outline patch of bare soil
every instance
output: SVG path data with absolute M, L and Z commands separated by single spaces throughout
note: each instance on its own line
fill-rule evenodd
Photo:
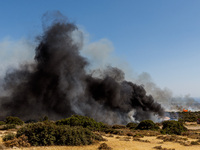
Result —
M 187 122 L 186 121 L 185 126 L 188 130 L 200 130 L 200 124 L 197 124 L 197 122 Z

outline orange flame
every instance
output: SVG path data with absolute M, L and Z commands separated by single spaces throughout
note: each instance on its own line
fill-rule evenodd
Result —
M 183 112 L 188 112 L 188 110 L 184 109 L 183 108 Z

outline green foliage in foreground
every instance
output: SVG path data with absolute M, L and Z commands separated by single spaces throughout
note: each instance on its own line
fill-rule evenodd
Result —
M 5 123 L 8 124 L 13 124 L 18 125 L 22 125 L 24 122 L 20 119 L 18 117 L 8 116 L 7 118 L 6 116 Z
M 100 136 L 93 133 L 88 129 L 81 127 L 72 127 L 64 125 L 62 126 L 55 125 L 54 123 L 46 122 L 41 122 L 37 123 L 29 124 L 21 128 L 17 131 L 17 137 L 24 135 L 28 137 L 28 141 L 32 146 L 36 146 L 55 145 L 88 145 L 93 143 L 95 139 L 96 140 L 102 140 L 104 139 Z
M 136 129 L 145 130 L 158 130 L 159 128 L 160 127 L 151 120 L 144 120 L 140 122 L 136 128 Z
M 14 124 L 6 124 L 5 126 L 4 124 L 3 130 L 14 129 L 16 129 L 16 125 Z
M 11 133 L 8 134 L 4 136 L 3 136 L 2 140 L 3 138 L 3 141 L 13 140 L 15 138 L 15 134 Z
M 101 122 L 97 122 L 92 118 L 85 116 L 76 115 L 72 115 L 71 117 L 65 119 L 59 120 L 55 123 L 58 125 L 62 125 L 77 126 L 81 126 L 85 128 L 87 128 L 94 131 L 101 131 L 105 129 L 106 127 L 107 129 L 106 125 Z
M 164 120 L 163 125 L 161 132 L 163 134 L 172 134 L 181 135 L 181 133 L 187 130 L 183 125 L 181 122 L 175 121 L 165 121 Z

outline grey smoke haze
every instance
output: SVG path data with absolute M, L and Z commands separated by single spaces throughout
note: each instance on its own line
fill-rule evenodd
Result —
M 144 87 L 125 80 L 124 76 L 125 76 L 121 69 L 114 67 L 108 67 L 104 70 L 94 70 L 90 75 L 86 69 L 89 65 L 87 59 L 80 55 L 80 49 L 82 49 L 82 37 L 81 33 L 75 34 L 78 29 L 73 23 L 68 22 L 68 20 L 59 13 L 57 12 L 55 21 L 53 18 L 50 24 L 44 25 L 44 33 L 38 37 L 38 45 L 35 50 L 35 62 L 25 63 L 18 68 L 12 70 L 7 73 L 3 81 L 2 86 L 5 94 L 0 98 L 1 103 L 0 104 L 1 109 L 4 113 L 0 115 L 3 118 L 8 115 L 17 116 L 24 120 L 33 119 L 37 119 L 46 114 L 51 119 L 58 119 L 71 116 L 73 114 L 78 114 L 92 117 L 98 121 L 102 121 L 111 124 L 116 123 L 120 123 L 124 124 L 131 121 L 140 121 L 144 119 L 151 119 L 153 115 L 163 116 L 164 111 L 160 104 L 155 101 L 151 95 L 147 95 Z M 78 37 L 80 42 L 73 40 Z M 46 21 L 47 13 L 43 19 Z M 95 76 L 95 72 L 99 72 Z
M 106 39 L 101 39 L 101 40 L 91 43 L 93 44 L 87 43 L 86 43 L 84 48 L 82 52 L 84 56 L 88 58 L 91 62 L 95 62 L 89 65 L 95 70 L 92 70 L 93 77 L 94 76 L 103 76 L 105 75 L 101 72 L 105 72 L 101 70 L 105 70 L 105 66 L 115 66 L 113 67 L 119 66 L 120 69 L 123 70 L 125 78 L 130 81 L 139 85 L 143 85 L 143 86 L 147 93 L 147 95 L 152 95 L 154 99 L 164 107 L 166 111 L 181 111 L 184 109 L 188 109 L 192 111 L 199 111 L 200 109 L 200 103 L 193 98 L 188 95 L 182 96 L 180 96 L 174 95 L 173 91 L 167 88 L 161 88 L 154 82 L 149 74 L 145 72 L 139 74 L 132 69 L 125 60 L 116 56 L 115 56 L 113 52 L 114 48 L 111 42 Z M 86 37 L 88 37 L 88 35 L 86 32 Z M 101 53 L 103 54 L 98 54 Z
M 181 111 L 184 109 L 188 109 L 192 111 L 199 111 L 200 109 L 200 103 L 195 100 L 194 98 L 190 97 L 190 95 L 180 96 L 174 96 L 172 91 L 170 89 L 166 88 L 162 89 L 155 84 L 152 80 L 150 75 L 147 73 L 143 73 L 139 75 L 135 78 L 134 82 L 137 84 L 141 84 L 144 85 L 145 91 L 146 89 L 147 94 L 151 94 L 157 102 L 161 104 L 165 109 L 167 111 Z
M 1 77 L 5 76 L 6 72 L 6 71 L 11 70 L 20 66 L 20 63 L 18 62 L 29 62 L 33 60 L 34 52 L 34 44 L 25 39 L 21 39 L 17 41 L 15 41 L 9 38 L 5 38 L 4 40 L 0 42 L 0 54 L 1 58 L 0 69 L 0 77 Z

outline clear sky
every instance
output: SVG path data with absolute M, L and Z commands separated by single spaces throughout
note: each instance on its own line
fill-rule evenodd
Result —
M 15 57 L 10 50 L 10 54 L 4 57 L 2 53 L 4 46 L 1 45 L 8 39 L 11 41 L 17 41 L 23 38 L 33 38 L 42 31 L 41 17 L 46 11 L 58 10 L 64 15 L 68 17 L 71 21 L 80 26 L 89 33 L 91 42 L 103 39 L 108 39 L 113 44 L 115 56 L 116 55 L 127 61 L 127 62 L 133 70 L 139 74 L 143 72 L 149 73 L 156 84 L 162 88 L 166 87 L 172 90 L 176 96 L 189 94 L 193 97 L 200 97 L 200 16 L 200 0 L 111 0 L 0 0 L 0 50 L 1 58 L 0 63 L 4 64 L 4 59 L 10 59 L 6 57 Z

